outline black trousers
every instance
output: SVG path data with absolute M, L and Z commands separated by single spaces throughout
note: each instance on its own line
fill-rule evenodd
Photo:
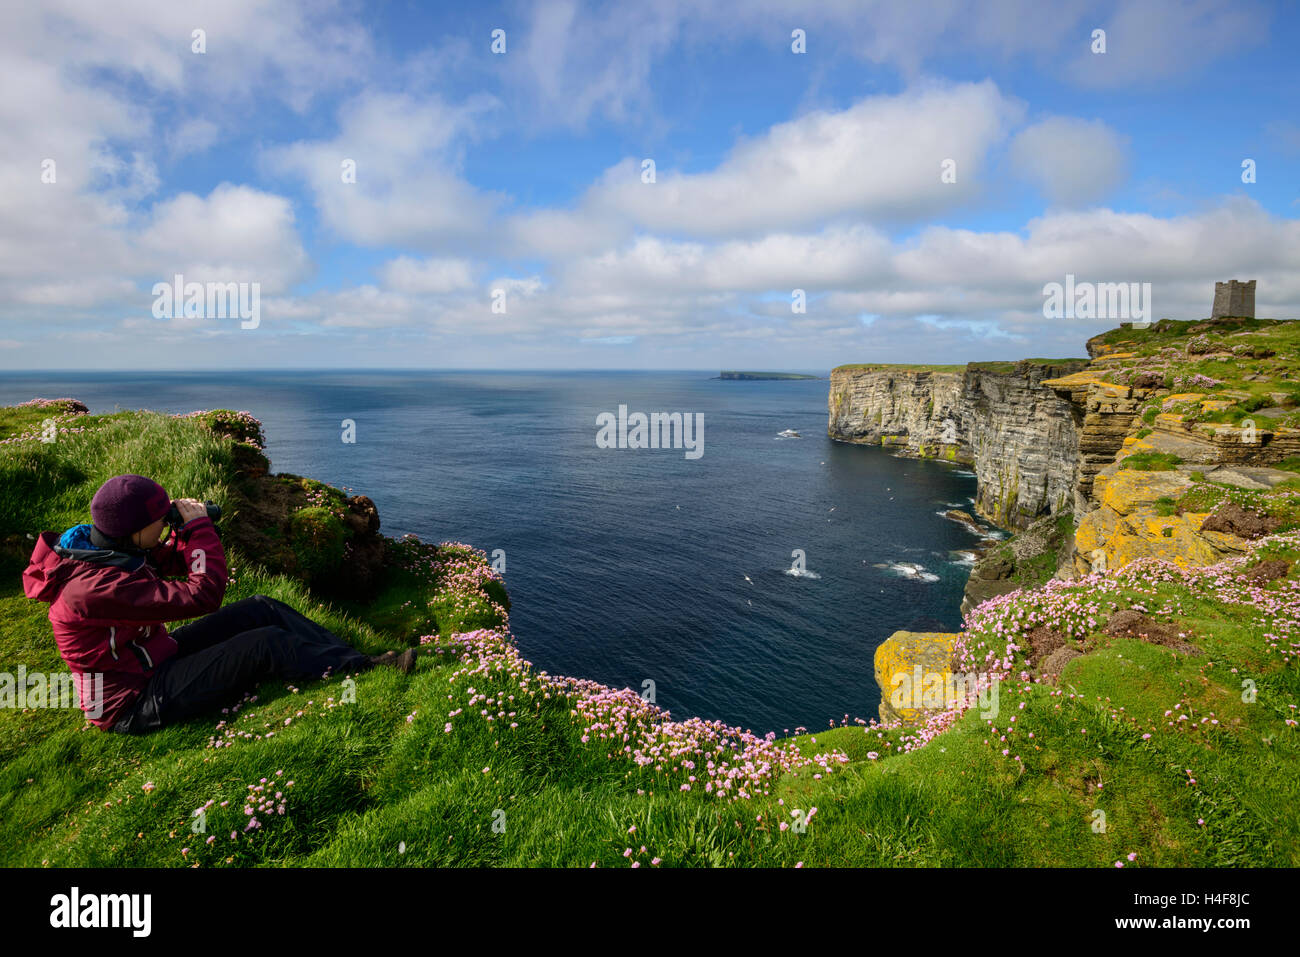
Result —
M 363 671 L 371 667 L 370 657 L 346 644 L 341 638 L 280 601 L 262 594 L 229 604 L 196 621 L 169 632 L 179 644 L 177 653 L 160 664 L 135 702 L 111 728 L 112 732 L 141 734 L 212 711 L 269 678 L 321 678 L 328 669 L 335 673 Z

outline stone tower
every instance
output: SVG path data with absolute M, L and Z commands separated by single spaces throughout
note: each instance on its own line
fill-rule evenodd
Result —
M 1234 280 L 1226 282 L 1216 282 L 1212 315 L 1213 319 L 1224 317 L 1242 317 L 1255 318 L 1255 297 L 1256 279 L 1244 282 Z

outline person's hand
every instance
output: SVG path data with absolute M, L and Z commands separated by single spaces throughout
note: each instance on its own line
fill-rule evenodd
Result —
M 207 516 L 206 508 L 203 503 L 193 499 L 179 499 L 174 502 L 181 517 L 182 526 L 195 518 Z

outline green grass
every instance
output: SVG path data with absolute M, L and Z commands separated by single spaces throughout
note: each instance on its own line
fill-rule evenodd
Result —
M 867 371 L 933 373 L 964 373 L 968 371 L 976 371 L 1000 374 L 1010 374 L 1016 371 L 1017 366 L 1025 365 L 1036 366 L 1077 366 L 1081 368 L 1087 363 L 1087 359 L 1071 358 L 1051 359 L 1045 358 L 1030 358 L 1017 360 L 998 360 L 975 362 L 962 364 L 867 363 L 848 364 L 837 366 L 832 372 Z
M 1233 400 L 1234 405 L 1210 412 L 1201 412 L 1198 405 L 1179 410 L 1192 422 L 1237 424 L 1261 409 L 1278 406 L 1291 411 L 1300 405 L 1300 391 L 1290 384 L 1300 378 L 1300 324 L 1293 320 L 1253 319 L 1245 320 L 1178 322 L 1163 319 L 1148 330 L 1115 329 L 1093 338 L 1092 346 L 1103 344 L 1117 350 L 1132 353 L 1131 357 L 1108 363 L 1104 374 L 1112 383 L 1131 384 L 1138 375 L 1154 374 L 1168 391 L 1196 392 Z M 1256 419 L 1257 428 L 1300 428 L 1300 410 L 1282 418 Z M 1153 424 L 1155 412 L 1149 409 L 1142 418 L 1147 425 Z M 1210 386 L 1196 376 L 1206 377 L 1218 383 Z
M 1069 512 L 1061 512 L 1051 523 L 1051 528 L 1044 537 L 1042 549 L 1033 554 L 1017 559 L 1013 548 L 1013 538 L 995 547 L 990 554 L 990 558 L 1013 565 L 1007 579 L 1022 587 L 1036 587 L 1044 584 L 1052 578 L 1062 560 L 1062 550 L 1066 542 L 1072 539 L 1076 526 L 1073 514 Z
M 967 367 L 965 364 L 953 365 L 931 364 L 897 364 L 875 363 L 861 363 L 857 364 L 847 364 L 838 366 L 831 372 L 868 371 L 901 372 L 936 373 L 964 373 Z
M 1141 471 L 1165 471 L 1173 469 L 1183 461 L 1180 457 L 1171 453 L 1153 452 L 1149 451 L 1134 453 L 1126 457 L 1120 462 L 1120 467 Z
M 1247 489 L 1225 484 L 1204 482 L 1203 475 L 1199 481 L 1180 496 L 1176 504 L 1176 511 L 1199 513 L 1213 511 L 1222 505 L 1230 502 L 1246 510 L 1260 513 L 1277 518 L 1280 523 L 1275 531 L 1281 533 L 1300 528 L 1300 497 L 1296 493 L 1300 488 L 1300 481 L 1291 480 L 1268 489 Z
M 640 767 L 584 720 L 586 692 L 516 660 L 506 636 L 478 651 L 458 652 L 452 635 L 502 627 L 508 599 L 479 550 L 405 541 L 390 543 L 394 566 L 377 599 L 365 605 L 331 601 L 249 555 L 232 552 L 228 601 L 263 592 L 285 600 L 370 653 L 432 636 L 413 676 L 383 668 L 357 677 L 353 702 L 342 679 L 265 683 L 235 711 L 133 738 L 87 730 L 79 711 L 0 709 L 0 864 L 12 866 L 631 866 L 784 866 L 1081 866 L 1109 868 L 1133 851 L 1136 866 L 1295 866 L 1300 863 L 1300 744 L 1287 720 L 1300 694 L 1300 671 L 1267 647 L 1279 624 L 1246 606 L 1216 601 L 1178 581 L 1128 582 L 1103 597 L 1117 605 L 1158 601 L 1195 634 L 1204 656 L 1185 656 L 1137 641 L 1110 641 L 1085 624 L 1094 652 L 1069 664 L 1060 696 L 1047 686 L 1004 683 L 996 731 L 972 710 L 923 748 L 903 753 L 916 730 L 842 726 L 777 741 L 805 759 L 834 752 L 848 760 L 806 764 L 772 777 L 735 803 L 703 793 L 703 756 L 692 770 L 671 759 Z M 6 587 L 0 593 L 0 662 L 60 671 L 43 604 L 26 600 L 16 581 L 31 545 L 24 534 L 84 520 L 90 494 L 109 475 L 126 470 L 155 476 L 173 493 L 221 499 L 233 487 L 231 440 L 212 436 L 200 423 L 150 414 L 92 416 L 50 446 L 0 445 L 0 515 L 20 541 L 5 541 Z M 244 801 L 264 777 L 287 813 L 256 814 L 263 826 L 245 835 Z M 1164 727 L 1162 715 L 1174 702 L 1222 721 L 1214 732 Z M 734 755 L 739 736 L 728 734 L 700 748 L 719 763 Z M 669 725 L 634 707 L 633 738 Z M 1039 591 L 1004 599 L 1007 609 L 1039 607 Z M 1300 558 L 1294 542 L 1269 539 L 1269 554 Z M 1258 682 L 1258 702 L 1241 704 L 1241 677 Z M 1097 601 L 1096 586 L 1084 583 L 1060 593 Z M 816 807 L 804 830 L 778 825 Z M 1022 761 L 1001 754 L 1005 733 Z M 1107 815 L 1104 833 L 1091 827 L 1097 809 Z M 1295 588 L 1293 576 L 1264 591 Z
M 1089 360 L 1080 358 L 1060 358 L 1056 359 L 1042 358 L 1027 358 L 1015 360 L 998 360 L 970 362 L 967 367 L 971 371 L 985 372 L 999 374 L 1011 374 L 1018 371 L 1018 367 L 1029 366 L 1060 366 L 1068 368 L 1075 367 L 1082 369 Z

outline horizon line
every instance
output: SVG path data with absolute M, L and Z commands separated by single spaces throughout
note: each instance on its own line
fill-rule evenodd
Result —
M 488 372 L 704 372 L 760 372 L 802 374 L 813 374 L 819 370 L 797 369 L 725 369 L 703 368 L 627 368 L 605 367 L 596 368 L 472 367 L 348 367 L 262 367 L 166 369 L 128 370 L 107 368 L 101 369 L 89 369 L 82 367 L 58 369 L 0 369 L 0 374 L 67 374 L 106 373 L 145 376 L 156 374 L 231 372 Z

